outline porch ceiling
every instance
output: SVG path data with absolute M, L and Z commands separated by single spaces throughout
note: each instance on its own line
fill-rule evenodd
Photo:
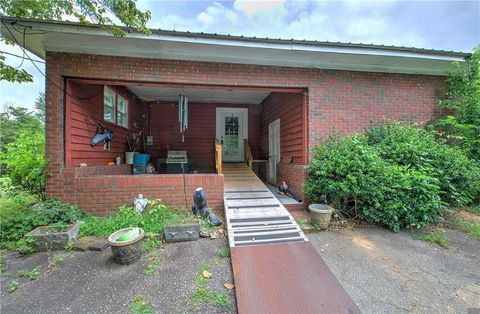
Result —
M 266 91 L 227 90 L 215 89 L 204 89 L 182 88 L 163 88 L 139 86 L 126 86 L 130 90 L 143 100 L 148 101 L 177 101 L 179 93 L 189 96 L 189 102 L 199 102 L 222 103 L 253 104 L 259 104 L 271 93 Z

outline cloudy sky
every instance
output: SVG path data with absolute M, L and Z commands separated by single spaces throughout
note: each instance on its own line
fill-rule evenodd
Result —
M 149 24 L 150 28 L 199 32 L 206 32 L 276 38 L 288 38 L 378 44 L 469 52 L 480 43 L 480 1 L 343 1 L 307 1 L 301 0 L 287 1 L 250 1 L 246 0 L 226 1 L 180 1 L 138 0 L 138 8 L 152 11 L 152 18 Z M 0 82 L 1 104 L 10 103 L 31 108 L 39 92 L 44 90 L 44 77 L 33 67 L 28 60 L 19 67 L 24 68 L 34 75 L 34 83 L 16 84 Z M 21 55 L 22 51 L 17 48 L 7 47 L 1 42 L 0 50 L 12 52 Z M 7 63 L 16 66 L 20 65 L 21 59 L 7 56 Z M 39 62 L 40 70 L 45 67 Z

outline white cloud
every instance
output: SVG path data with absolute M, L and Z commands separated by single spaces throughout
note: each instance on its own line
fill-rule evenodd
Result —
M 258 13 L 261 13 L 275 11 L 279 9 L 283 9 L 285 1 L 281 0 L 236 0 L 233 6 L 235 10 L 245 12 L 248 16 L 252 16 Z
M 209 6 L 197 16 L 197 20 L 205 24 L 211 24 L 217 21 L 222 21 L 226 20 L 226 22 L 231 23 L 235 23 L 237 20 L 237 14 L 232 10 L 225 8 L 221 3 L 215 2 Z

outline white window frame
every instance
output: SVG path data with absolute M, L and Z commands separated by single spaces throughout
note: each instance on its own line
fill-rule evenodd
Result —
M 104 90 L 103 113 L 103 120 L 107 122 L 112 123 L 121 127 L 129 129 L 129 102 L 127 98 L 120 95 L 111 88 L 107 86 L 104 86 Z M 108 91 L 112 97 L 112 119 L 106 119 L 105 114 L 105 107 L 108 106 L 105 102 L 105 96 Z M 125 108 L 124 112 L 119 112 L 118 107 L 120 100 L 125 100 Z M 118 119 L 118 113 L 124 115 L 124 124 L 121 124 L 121 119 Z

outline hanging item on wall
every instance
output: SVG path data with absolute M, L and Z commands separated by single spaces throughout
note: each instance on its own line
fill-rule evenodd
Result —
M 92 147 L 103 141 L 104 142 L 103 149 L 109 151 L 110 149 L 110 142 L 113 138 L 113 132 L 102 127 L 98 122 L 94 121 L 94 122 L 96 126 L 96 132 L 95 136 L 91 139 L 90 144 Z M 102 130 L 102 132 L 99 131 Z
M 182 135 L 182 144 L 184 141 L 184 132 L 188 127 L 188 96 L 180 94 L 178 102 L 179 106 L 179 116 L 180 132 Z

